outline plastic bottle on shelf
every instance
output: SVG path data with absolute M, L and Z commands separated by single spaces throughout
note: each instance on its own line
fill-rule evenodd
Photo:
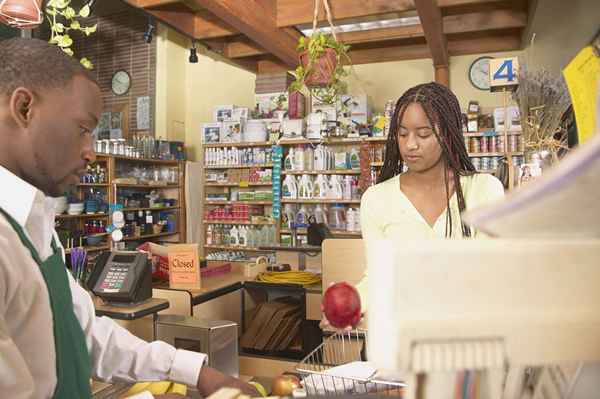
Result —
M 305 170 L 309 171 L 313 171 L 314 169 L 314 151 L 312 147 L 313 146 L 307 146 L 306 150 L 305 151 Z
M 345 210 L 344 206 L 339 204 L 335 204 L 329 208 L 329 227 L 336 230 L 345 230 L 346 226 L 345 219 Z
M 356 220 L 355 212 L 352 208 L 348 208 L 346 212 L 346 230 L 350 232 L 354 231 L 355 227 L 355 218 Z
M 255 230 L 253 226 L 249 226 L 248 228 L 247 237 L 247 246 L 250 247 L 256 247 L 256 237 Z
M 350 160 L 350 167 L 355 170 L 360 169 L 360 159 L 358 150 L 354 147 L 353 147 L 350 152 L 349 156 Z
M 295 223 L 298 228 L 307 227 L 308 221 L 308 212 L 305 206 L 303 205 L 302 205 L 299 210 L 296 214 L 295 221 Z
M 354 212 L 355 216 L 354 223 L 354 230 L 355 232 L 359 232 L 361 231 L 360 214 L 360 209 L 356 209 L 355 207 Z
M 341 175 L 333 175 L 330 177 L 329 198 L 334 199 L 343 199 L 343 192 L 341 180 Z
M 238 234 L 238 242 L 239 246 L 243 247 L 247 246 L 247 227 L 245 226 L 240 226 Z
M 314 214 L 316 223 L 322 223 L 327 224 L 327 216 L 320 204 L 317 204 L 315 208 Z
M 343 199 L 346 200 L 351 200 L 352 196 L 352 185 L 353 177 L 348 175 L 347 174 L 344 178 L 343 191 Z
M 314 192 L 313 186 L 313 182 L 312 181 L 308 175 L 304 174 L 305 175 L 302 175 L 298 189 L 298 197 L 301 198 L 305 199 L 309 199 L 313 198 Z
M 206 244 L 208 245 L 212 245 L 212 238 L 213 230 L 212 225 L 209 224 L 207 229 L 206 232 Z
M 294 223 L 296 213 L 294 209 L 294 205 L 292 204 L 285 204 L 284 211 L 286 224 L 285 228 L 291 228 L 291 224 Z
M 290 149 L 284 161 L 284 169 L 289 171 L 294 170 L 295 162 L 294 164 L 295 154 L 294 148 L 290 148 Z
M 235 225 L 231 228 L 230 233 L 230 245 L 234 246 L 238 246 L 239 245 L 239 241 L 238 230 L 236 226 Z
M 318 174 L 314 184 L 313 195 L 314 193 L 314 198 L 322 199 L 323 198 L 327 198 L 328 192 L 328 184 L 326 179 L 324 175 L 320 174 Z
M 297 199 L 298 191 L 298 189 L 295 177 L 292 175 L 287 175 L 283 182 L 281 191 L 282 193 L 282 198 L 291 199 Z
M 351 199 L 354 200 L 359 200 L 360 198 L 360 192 L 358 183 L 359 183 L 357 176 L 352 178 L 351 195 Z
M 293 159 L 294 165 L 294 170 L 302 171 L 305 170 L 304 159 L 305 149 L 304 151 L 304 146 L 300 146 L 296 148 L 294 155 L 294 161 Z

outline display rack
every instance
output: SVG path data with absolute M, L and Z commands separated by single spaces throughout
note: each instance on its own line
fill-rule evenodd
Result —
M 132 212 L 151 212 L 154 216 L 155 212 L 167 212 L 175 214 L 176 225 L 172 231 L 164 231 L 154 234 L 128 235 L 123 240 L 127 246 L 136 246 L 139 241 L 152 241 L 158 239 L 176 242 L 185 242 L 185 210 L 184 179 L 185 169 L 183 161 L 135 158 L 102 154 L 98 154 L 93 165 L 99 164 L 106 172 L 106 181 L 102 183 L 79 183 L 74 188 L 75 192 L 71 195 L 83 203 L 86 197 L 86 190 L 96 190 L 100 192 L 105 200 L 104 208 L 108 208 L 110 204 L 117 204 L 120 194 L 125 190 L 147 194 L 152 190 L 160 191 L 164 196 L 176 200 L 176 206 L 123 207 L 125 215 Z M 146 167 L 172 167 L 177 168 L 177 182 L 172 184 L 124 184 L 118 182 L 117 169 L 125 164 L 138 166 L 142 169 Z M 112 219 L 109 209 L 104 209 L 95 213 L 82 213 L 78 215 L 61 214 L 56 216 L 59 229 L 68 232 L 72 235 L 74 232 L 83 231 L 86 223 L 97 221 L 101 221 L 104 228 L 112 223 Z M 98 245 L 90 245 L 86 243 L 88 235 L 81 236 L 81 240 L 73 243 L 73 247 L 82 247 L 90 253 L 106 250 L 114 247 L 110 235 L 105 233 L 90 234 L 102 239 Z M 65 253 L 70 254 L 72 247 L 66 244 Z
M 251 181 L 242 176 L 245 172 L 247 177 L 252 170 L 262 172 L 273 169 L 273 164 L 269 162 L 263 163 L 247 163 L 239 165 L 225 164 L 209 165 L 207 161 L 207 151 L 218 150 L 225 150 L 233 148 L 239 150 L 250 149 L 268 152 L 273 143 L 266 141 L 262 142 L 208 143 L 202 145 L 205 162 L 203 180 L 204 194 L 202 200 L 204 215 L 202 226 L 204 240 L 201 253 L 205 256 L 213 252 L 228 251 L 246 253 L 250 256 L 273 251 L 260 251 L 257 246 L 241 245 L 231 245 L 223 241 L 219 233 L 219 243 L 213 242 L 212 229 L 226 229 L 231 230 L 233 226 L 247 229 L 278 228 L 278 224 L 271 218 L 271 208 L 274 201 L 261 199 L 251 200 L 244 200 L 236 197 L 232 198 L 232 192 L 243 193 L 261 191 L 268 191 L 272 193 L 272 180 L 266 181 Z M 214 218 L 208 216 L 217 210 L 232 211 L 235 207 L 248 206 L 260 211 L 258 215 L 247 214 L 245 218 L 239 217 Z M 210 173 L 224 173 L 227 177 L 228 181 L 215 181 L 207 178 Z M 219 195 L 228 199 L 211 199 L 209 195 Z M 229 181 L 234 173 L 237 174 L 233 181 Z M 254 220 L 251 216 L 257 216 L 262 220 Z M 277 229 L 274 238 L 278 237 Z

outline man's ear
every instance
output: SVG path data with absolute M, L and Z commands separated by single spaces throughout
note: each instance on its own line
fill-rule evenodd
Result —
M 31 123 L 33 113 L 32 106 L 35 100 L 34 94 L 27 88 L 20 87 L 15 89 L 9 99 L 9 103 L 10 117 L 17 126 L 21 128 L 27 128 Z

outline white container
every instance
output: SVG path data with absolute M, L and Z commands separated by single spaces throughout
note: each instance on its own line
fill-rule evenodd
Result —
M 305 174 L 306 175 L 302 175 L 299 186 L 298 191 L 298 196 L 299 198 L 308 199 L 312 199 L 314 195 L 314 188 L 313 183 L 309 176 Z
M 346 230 L 350 232 L 355 231 L 355 218 L 356 220 L 355 212 L 352 208 L 348 208 L 347 212 L 346 213 Z
M 329 186 L 327 180 L 324 175 L 319 174 L 316 179 L 313 190 L 314 197 L 319 199 L 323 199 L 328 197 Z
M 283 119 L 282 126 L 283 136 L 287 138 L 298 138 L 304 136 L 304 119 Z
M 351 200 L 352 198 L 352 183 L 353 179 L 352 176 L 347 175 L 344 179 L 343 188 L 343 199 L 346 200 Z
M 297 183 L 295 177 L 292 175 L 287 175 L 283 182 L 282 187 L 281 194 L 282 192 L 282 198 L 291 199 L 297 199 L 298 191 Z
M 256 119 L 251 119 L 246 122 L 242 138 L 242 142 L 260 142 L 267 141 L 268 137 L 267 127 L 264 121 Z

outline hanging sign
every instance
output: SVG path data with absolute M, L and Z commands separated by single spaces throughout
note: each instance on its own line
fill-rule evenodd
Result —
M 517 57 L 513 57 L 509 58 L 497 58 L 489 60 L 490 85 L 490 89 L 492 92 L 496 91 L 500 91 L 504 89 L 511 90 L 516 89 L 518 82 L 519 63 Z

